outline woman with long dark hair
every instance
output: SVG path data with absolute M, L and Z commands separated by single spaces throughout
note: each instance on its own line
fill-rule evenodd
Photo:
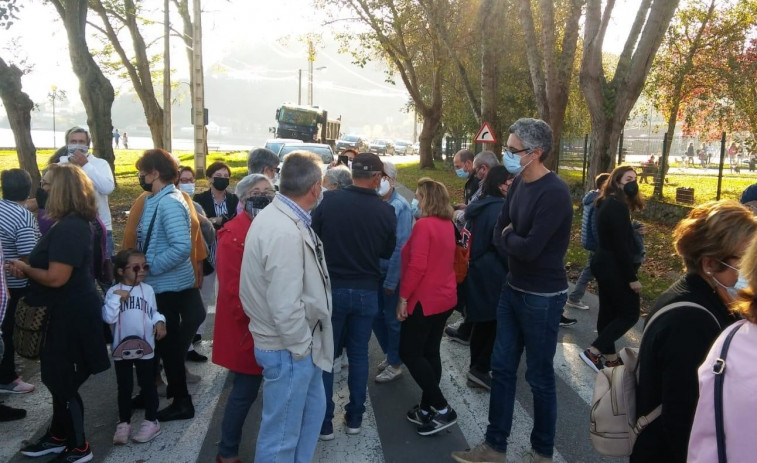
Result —
M 638 320 L 640 313 L 640 299 L 639 295 L 642 286 L 637 277 L 638 264 L 633 264 L 637 246 L 630 216 L 630 212 L 640 210 L 645 206 L 636 181 L 637 174 L 631 166 L 619 166 L 614 169 L 596 201 L 596 214 L 598 237 L 598 248 L 591 261 L 591 269 L 597 280 L 599 296 L 599 312 L 597 322 L 598 335 L 590 347 L 582 352 L 579 356 L 597 372 L 606 366 L 610 367 L 622 364 L 615 349 L 615 341 L 624 335 Z

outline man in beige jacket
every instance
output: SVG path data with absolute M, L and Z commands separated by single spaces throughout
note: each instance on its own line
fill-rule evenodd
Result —
M 331 371 L 333 360 L 333 338 L 331 322 L 331 289 L 321 241 L 312 229 L 310 211 L 316 207 L 323 195 L 321 183 L 321 158 L 309 152 L 292 152 L 284 160 L 280 174 L 280 191 L 271 204 L 257 216 L 246 238 L 240 280 L 240 298 L 245 312 L 250 318 L 249 328 L 254 339 L 256 360 L 263 369 L 263 414 L 256 446 L 256 462 L 310 462 L 313 456 L 326 407 L 322 371 Z

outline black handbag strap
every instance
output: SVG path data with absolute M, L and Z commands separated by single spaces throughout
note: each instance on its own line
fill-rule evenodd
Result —
M 146 233 L 145 242 L 141 249 L 142 253 L 146 256 L 150 241 L 151 235 L 156 218 L 160 202 L 164 198 L 161 198 L 156 205 L 156 206 Z
M 731 342 L 736 332 L 744 325 L 742 323 L 730 332 L 725 339 L 721 350 L 720 357 L 715 360 L 712 370 L 715 375 L 714 392 L 715 405 L 714 403 L 717 447 L 719 463 L 727 463 L 726 445 L 723 418 L 723 388 L 725 376 L 726 364 L 726 357 Z

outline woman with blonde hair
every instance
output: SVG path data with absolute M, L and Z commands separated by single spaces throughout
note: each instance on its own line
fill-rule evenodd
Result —
M 440 355 L 440 345 L 446 321 L 457 301 L 456 279 L 453 266 L 456 244 L 454 226 L 452 221 L 453 211 L 446 186 L 438 182 L 425 177 L 419 181 L 415 196 L 421 214 L 401 252 L 401 267 L 400 298 L 397 308 L 397 317 L 402 323 L 400 334 L 400 357 L 410 373 L 422 390 L 421 402 L 408 412 L 407 419 L 418 426 L 417 431 L 420 435 L 432 435 L 455 424 L 457 419 L 456 413 L 448 403 L 439 387 L 442 371 Z
M 686 461 L 688 443 L 698 397 L 697 370 L 704 360 L 713 342 L 723 330 L 737 319 L 728 307 L 734 301 L 740 260 L 757 229 L 757 220 L 747 208 L 732 200 L 709 202 L 696 207 L 676 225 L 673 234 L 675 251 L 682 258 L 686 274 L 659 296 L 650 312 L 649 319 L 666 307 L 674 303 L 682 303 L 680 307 L 668 309 L 646 327 L 639 351 L 637 398 L 637 416 L 648 416 L 661 405 L 660 415 L 639 435 L 630 459 L 631 463 L 678 462 L 682 463 Z
M 51 171 L 49 198 L 46 204 L 46 214 L 56 222 L 39 241 L 30 254 L 28 264 L 20 260 L 11 261 L 7 268 L 13 276 L 30 278 L 30 291 L 23 301 L 29 306 L 47 306 L 49 318 L 45 341 L 40 357 L 42 381 L 51 392 L 53 405 L 52 423 L 40 440 L 23 448 L 21 454 L 36 457 L 61 452 L 65 461 L 89 461 L 93 455 L 84 433 L 83 400 L 77 391 L 90 375 L 105 371 L 110 365 L 103 333 L 100 310 L 101 304 L 91 271 L 93 255 L 90 223 L 98 214 L 96 194 L 92 183 L 82 169 L 67 163 Z
M 744 256 L 741 260 L 740 273 L 747 287 L 740 292 L 737 303 L 733 305 L 733 310 L 745 319 L 724 330 L 715 342 L 704 362 L 699 369 L 700 396 L 689 441 L 688 456 L 688 463 L 701 463 L 718 461 L 718 447 L 716 435 L 715 388 L 716 376 L 713 372 L 713 368 L 719 358 L 723 357 L 727 365 L 723 375 L 722 403 L 723 429 L 725 437 L 724 453 L 731 462 L 752 461 L 757 451 L 757 421 L 754 417 L 757 413 L 757 397 L 754 393 L 757 389 L 757 368 L 754 361 L 754 354 L 757 350 L 757 240 L 753 239 Z M 728 342 L 726 357 L 722 356 L 723 346 Z

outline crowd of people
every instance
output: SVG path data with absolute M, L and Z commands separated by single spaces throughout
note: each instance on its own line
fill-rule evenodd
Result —
M 319 441 L 335 440 L 335 425 L 352 435 L 361 433 L 366 409 L 370 338 L 374 334 L 385 357 L 375 368 L 374 382 L 387 383 L 410 375 L 422 393 L 405 417 L 421 436 L 435 435 L 457 423 L 458 416 L 440 387 L 443 370 L 440 347 L 444 336 L 469 346 L 468 386 L 491 391 L 485 441 L 450 456 L 460 463 L 505 462 L 513 423 L 518 366 L 525 349 L 526 375 L 534 400 L 530 451 L 520 457 L 523 462 L 551 462 L 558 418 L 554 363 L 559 328 L 575 324 L 567 309 L 589 309 L 583 299 L 589 281 L 596 277 L 599 296 L 596 338 L 579 356 L 594 371 L 623 366 L 615 343 L 639 321 L 641 284 L 637 275 L 644 258 L 645 227 L 631 217 L 645 206 L 632 167 L 620 166 L 595 178 L 595 187 L 582 200 L 581 244 L 590 252 L 588 261 L 571 292 L 564 262 L 570 240 L 574 208 L 568 185 L 544 165 L 552 151 L 552 129 L 542 120 L 523 118 L 510 126 L 504 153 L 459 151 L 453 158 L 456 175 L 466 179 L 463 201 L 456 204 L 443 182 L 419 178 L 411 203 L 397 191 L 397 167 L 371 153 L 346 152 L 348 164 L 330 166 L 324 175 L 320 156 L 300 150 L 280 159 L 268 149 L 254 149 L 248 155 L 248 174 L 230 190 L 231 166 L 221 161 L 207 166 L 208 191 L 195 192 L 195 172 L 163 149 L 146 150 L 135 163 L 142 193 L 131 206 L 119 252 L 115 253 L 108 199 L 115 183 L 108 164 L 89 153 L 89 133 L 78 127 L 66 132 L 67 145 L 52 157 L 33 200 L 30 174 L 18 168 L 3 171 L 0 207 L 0 320 L 0 392 L 29 394 L 36 389 L 16 373 L 14 334 L 17 314 L 33 309 L 45 314 L 38 351 L 42 382 L 52 395 L 52 418 L 43 436 L 20 450 L 28 457 L 51 455 L 64 462 L 90 462 L 93 454 L 85 434 L 84 403 L 78 391 L 89 376 L 115 366 L 118 418 L 112 444 L 145 443 L 159 436 L 162 422 L 193 419 L 195 411 L 187 383 L 195 381 L 184 362 L 208 360 L 192 346 L 204 333 L 205 306 L 200 290 L 209 275 L 218 280 L 212 361 L 234 373 L 224 412 L 216 462 L 237 463 L 244 422 L 262 387 L 262 419 L 256 441 L 256 461 L 310 462 Z M 745 191 L 742 201 L 717 201 L 698 206 L 674 228 L 673 244 L 687 272 L 655 301 L 650 315 L 665 310 L 644 334 L 639 351 L 637 414 L 650 418 L 630 455 L 633 462 L 715 461 L 717 449 L 726 445 L 733 461 L 746 461 L 756 448 L 746 436 L 755 431 L 753 391 L 757 382 L 749 357 L 757 342 L 757 249 L 756 188 Z M 710 370 L 730 345 L 724 407 L 712 407 L 719 394 Z M 338 411 L 333 400 L 334 370 L 346 367 L 349 401 Z M 0 422 L 24 419 L 26 411 L 0 404 Z M 132 431 L 131 417 L 135 408 L 144 408 L 144 420 Z M 455 310 L 461 313 L 462 324 L 446 325 Z M 160 395 L 172 402 L 159 410 Z M 727 439 L 717 439 L 723 426 Z M 140 391 L 133 393 L 134 375 Z

